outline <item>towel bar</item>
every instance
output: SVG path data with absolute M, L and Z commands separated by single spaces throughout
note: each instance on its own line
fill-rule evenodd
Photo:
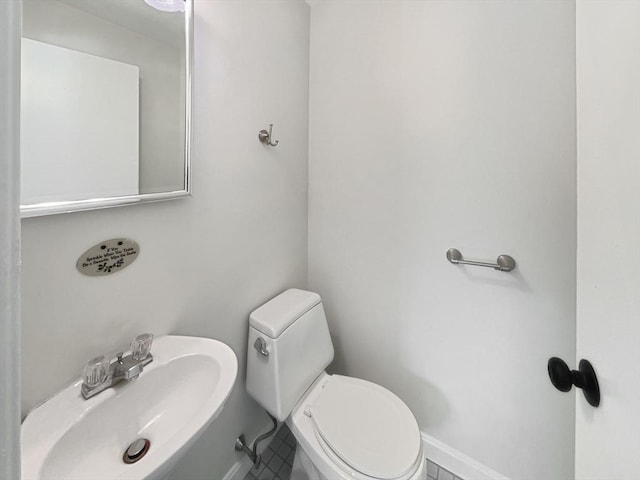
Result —
M 502 254 L 498 256 L 496 263 L 492 263 L 468 260 L 464 260 L 460 251 L 454 248 L 451 248 L 446 252 L 446 256 L 449 261 L 454 264 L 460 264 L 495 268 L 493 269 L 506 272 L 512 271 L 516 266 L 516 262 L 511 256 Z

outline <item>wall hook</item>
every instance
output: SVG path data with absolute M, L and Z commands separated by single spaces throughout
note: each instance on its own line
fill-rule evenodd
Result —
M 278 140 L 272 141 L 272 130 L 273 124 L 269 124 L 269 129 L 268 131 L 264 129 L 259 131 L 258 137 L 261 143 L 271 146 L 277 146 L 279 142 Z

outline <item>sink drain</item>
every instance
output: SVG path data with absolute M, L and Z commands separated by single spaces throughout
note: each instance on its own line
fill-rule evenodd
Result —
M 148 451 L 150 447 L 150 441 L 144 438 L 140 438 L 133 442 L 126 450 L 123 455 L 123 459 L 124 463 L 129 464 L 135 463 L 145 456 Z

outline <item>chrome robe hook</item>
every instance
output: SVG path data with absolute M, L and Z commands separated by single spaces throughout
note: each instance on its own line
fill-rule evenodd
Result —
M 273 124 L 269 124 L 269 129 L 268 131 L 264 129 L 259 131 L 258 137 L 261 143 L 271 146 L 277 146 L 279 142 L 277 139 L 274 143 L 272 140 L 272 130 Z

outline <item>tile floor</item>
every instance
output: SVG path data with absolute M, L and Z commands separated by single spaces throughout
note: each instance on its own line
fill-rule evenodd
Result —
M 253 469 L 245 476 L 244 480 L 289 480 L 296 448 L 296 441 L 293 435 L 284 423 L 280 428 L 271 442 L 263 452 L 261 465 L 257 469 Z M 447 470 L 428 460 L 427 465 L 426 480 L 463 480 Z
M 260 465 L 257 469 L 253 469 L 245 476 L 244 480 L 289 480 L 295 454 L 296 445 L 296 441 L 293 435 L 284 423 L 277 432 L 268 446 L 262 453 L 262 461 Z
M 459 477 L 458 477 L 452 473 L 436 464 L 428 460 L 427 461 L 427 480 L 463 480 Z

